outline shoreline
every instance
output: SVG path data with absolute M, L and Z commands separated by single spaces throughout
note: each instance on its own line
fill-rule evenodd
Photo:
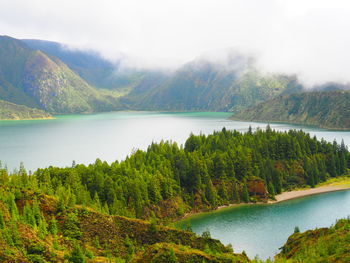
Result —
M 217 208 L 212 210 L 195 212 L 185 213 L 183 217 L 175 222 L 179 222 L 188 218 L 202 214 L 216 212 L 220 210 L 231 208 L 248 205 L 259 205 L 263 204 L 267 205 L 271 204 L 275 204 L 290 200 L 319 194 L 339 191 L 346 190 L 350 190 L 350 181 L 346 184 L 336 184 L 339 182 L 333 182 L 325 185 L 321 185 L 317 187 L 313 188 L 303 189 L 284 192 L 280 194 L 275 196 L 275 200 L 269 200 L 266 202 L 259 202 L 251 203 L 253 202 L 245 203 L 234 203 L 217 207 Z
M 349 190 L 350 186 L 341 186 L 331 185 L 327 185 L 325 186 L 321 186 L 314 188 L 307 189 L 301 190 L 297 190 L 285 192 L 275 196 L 275 200 L 270 200 L 266 203 L 271 204 L 279 203 L 285 201 L 299 198 L 309 196 L 325 193 L 338 191 L 345 190 Z

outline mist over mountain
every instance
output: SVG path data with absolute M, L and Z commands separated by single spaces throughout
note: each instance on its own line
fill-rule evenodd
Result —
M 58 58 L 45 53 L 39 50 L 32 49 L 22 41 L 3 35 L 0 39 L 0 79 L 1 83 L 0 90 L 0 99 L 18 104 L 45 110 L 51 113 L 78 113 L 98 111 L 114 110 L 118 109 L 118 104 L 117 99 L 121 94 L 117 92 L 99 91 L 90 85 L 72 70 Z
M 110 61 L 95 51 L 82 50 L 69 48 L 60 43 L 35 39 L 19 40 L 4 35 L 0 40 L 0 99 L 33 108 L 38 108 L 54 114 L 61 113 L 80 113 L 119 110 L 193 111 L 228 111 L 241 114 L 251 120 L 280 121 L 287 121 L 316 124 L 320 121 L 320 126 L 328 127 L 334 124 L 316 117 L 317 121 L 301 120 L 295 117 L 288 116 L 279 109 L 273 112 L 280 112 L 277 119 L 267 113 L 272 113 L 271 109 L 284 107 L 277 105 L 285 105 L 282 98 L 287 95 L 308 91 L 327 92 L 327 94 L 341 90 L 349 90 L 349 85 L 333 82 L 306 88 L 299 80 L 298 76 L 266 72 L 260 68 L 255 57 L 230 48 L 219 52 L 208 52 L 174 70 L 156 70 L 125 67 L 122 61 Z M 322 108 L 331 108 L 329 101 L 320 96 L 306 95 L 305 99 L 313 96 L 314 100 L 321 99 L 316 104 Z M 268 101 L 261 109 L 265 109 L 261 116 L 255 116 L 259 112 L 255 106 Z M 338 97 L 339 92 L 334 95 L 326 95 L 333 98 Z M 337 121 L 334 126 L 340 125 Z M 339 112 L 340 108 L 333 111 Z

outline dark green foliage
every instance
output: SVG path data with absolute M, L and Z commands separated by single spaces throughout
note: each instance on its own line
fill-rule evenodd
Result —
M 77 216 L 75 212 L 69 212 L 69 213 L 65 215 L 65 217 L 63 229 L 64 229 L 63 231 L 66 236 L 74 239 L 78 239 L 81 237 L 82 233 L 79 226 L 79 222 Z
M 74 206 L 74 203 L 91 206 L 101 212 L 128 216 L 149 218 L 152 212 L 156 212 L 156 217 L 165 218 L 178 217 L 182 215 L 179 211 L 185 212 L 180 206 L 190 209 L 202 209 L 211 208 L 229 203 L 248 202 L 257 198 L 257 192 L 249 192 L 249 182 L 258 178 L 263 184 L 269 195 L 273 197 L 283 191 L 308 185 L 312 187 L 319 183 L 324 181 L 330 176 L 342 175 L 348 166 L 349 153 L 344 145 L 333 144 L 318 140 L 301 131 L 291 130 L 287 132 L 277 132 L 268 127 L 266 131 L 260 130 L 244 134 L 224 129 L 211 135 L 191 135 L 185 144 L 185 148 L 179 147 L 176 143 L 164 142 L 151 144 L 146 151 L 137 151 L 124 161 L 108 164 L 99 160 L 87 166 L 78 164 L 73 167 L 62 168 L 50 167 L 36 171 L 35 175 L 41 186 L 59 195 L 59 210 L 64 211 L 65 207 Z M 157 212 L 156 208 L 169 201 L 175 204 L 175 212 L 165 209 Z M 262 187 L 260 195 L 265 196 Z
M 74 247 L 69 257 L 69 261 L 73 263 L 85 263 L 86 261 L 86 259 L 82 249 L 78 243 L 76 242 L 74 245 Z
M 294 229 L 294 233 L 300 233 L 300 230 L 298 226 L 297 225 Z

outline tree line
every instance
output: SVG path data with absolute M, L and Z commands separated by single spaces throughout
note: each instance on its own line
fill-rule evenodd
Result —
M 331 143 L 315 138 L 300 130 L 291 130 L 284 132 L 274 131 L 268 125 L 266 130 L 257 129 L 253 132 L 251 128 L 245 133 L 227 129 L 208 135 L 190 135 L 185 144 L 179 146 L 176 142 L 166 141 L 151 144 L 146 151 L 137 150 L 121 162 L 116 161 L 109 164 L 98 159 L 91 165 L 75 164 L 65 168 L 51 167 L 40 169 L 29 175 L 23 167 L 11 174 L 3 167 L 0 171 L 0 183 L 9 187 L 13 186 L 27 188 L 57 197 L 62 210 L 76 204 L 92 207 L 102 212 L 140 218 L 158 217 L 165 218 L 180 216 L 187 211 L 213 208 L 223 204 L 256 201 L 259 197 L 249 188 L 248 181 L 257 180 L 263 183 L 267 195 L 271 198 L 283 191 L 306 185 L 313 187 L 329 178 L 344 174 L 350 166 L 350 154 L 343 141 L 339 144 L 335 141 Z M 41 223 L 29 218 L 30 222 Z

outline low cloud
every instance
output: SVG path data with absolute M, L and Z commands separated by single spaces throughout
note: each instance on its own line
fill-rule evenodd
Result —
M 254 54 L 259 67 L 266 71 L 298 75 L 302 82 L 309 86 L 333 81 L 343 83 L 350 83 L 350 75 L 347 70 L 350 59 L 350 2 L 343 0 L 264 0 L 150 0 L 146 1 L 126 0 L 103 0 L 95 1 L 89 0 L 61 1 L 31 0 L 2 0 L 0 12 L 0 33 L 19 38 L 32 38 L 52 40 L 65 43 L 77 48 L 98 50 L 102 55 L 112 60 L 123 58 L 125 63 L 130 66 L 153 68 L 175 68 L 209 51 L 212 59 L 220 60 L 222 53 L 215 54 L 216 50 L 233 49 L 245 54 Z

